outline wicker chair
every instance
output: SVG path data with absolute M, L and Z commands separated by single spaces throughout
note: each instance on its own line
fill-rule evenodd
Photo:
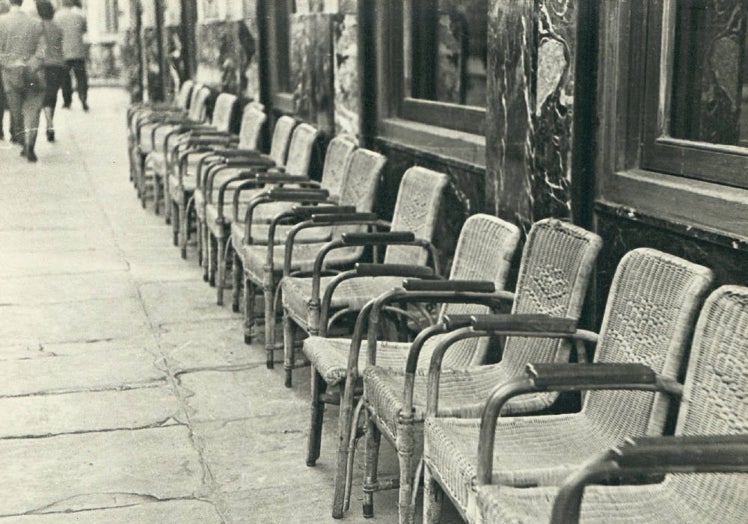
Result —
M 459 300 L 464 302 L 446 304 L 440 309 L 439 320 L 447 313 L 456 314 L 478 313 L 488 311 L 480 302 L 496 299 L 494 291 L 504 289 L 512 258 L 519 240 L 519 230 L 513 225 L 491 216 L 478 214 L 471 217 L 464 224 L 456 248 L 449 280 L 438 282 L 443 286 L 448 286 L 456 292 L 449 296 L 428 292 L 433 301 Z M 307 466 L 314 466 L 319 456 L 324 404 L 331 397 L 326 393 L 329 386 L 340 388 L 336 398 L 348 400 L 350 404 L 341 405 L 340 428 L 341 432 L 335 495 L 333 506 L 333 517 L 340 517 L 348 505 L 354 445 L 349 445 L 351 426 L 353 397 L 345 394 L 347 386 L 355 387 L 359 375 L 358 368 L 364 368 L 369 359 L 362 359 L 351 375 L 347 375 L 349 348 L 357 353 L 362 339 L 328 339 L 316 336 L 305 339 L 304 352 L 312 365 L 312 407 L 307 456 Z M 376 353 L 380 365 L 403 369 L 410 343 L 384 342 Z M 476 341 L 466 344 L 461 356 L 463 365 L 481 363 L 486 356 L 487 340 Z M 485 289 L 490 298 L 482 296 L 474 303 L 470 303 L 470 290 Z M 367 306 L 357 320 L 358 328 L 355 333 L 360 333 L 368 310 Z M 369 333 L 376 332 L 377 328 L 371 325 Z
M 291 386 L 293 369 L 298 366 L 295 361 L 294 346 L 296 325 L 300 327 L 310 335 L 319 335 L 321 326 L 327 329 L 327 317 L 320 318 L 323 290 L 328 302 L 324 310 L 337 312 L 331 317 L 333 321 L 342 314 L 358 312 L 368 300 L 400 285 L 403 276 L 410 276 L 409 270 L 401 273 L 402 267 L 423 266 L 431 259 L 438 275 L 438 263 L 431 241 L 434 231 L 444 188 L 448 181 L 446 175 L 421 167 L 412 167 L 406 171 L 401 181 L 391 224 L 372 218 L 358 222 L 373 227 L 390 227 L 392 234 L 374 233 L 346 236 L 335 241 L 317 256 L 312 276 L 288 276 L 283 278 L 281 285 L 283 312 L 286 385 Z M 387 246 L 381 271 L 375 269 L 376 275 L 363 276 L 351 271 L 334 276 L 325 276 L 323 272 L 328 254 L 335 250 L 364 245 Z
M 193 129 L 199 129 L 207 126 L 208 110 L 208 104 L 212 94 L 210 88 L 196 85 L 193 89 L 189 105 L 189 109 L 186 115 L 178 114 L 169 116 L 156 122 L 144 125 L 140 130 L 140 136 L 136 158 L 138 195 L 143 206 L 145 205 L 157 173 L 165 174 L 167 153 L 181 134 Z M 170 211 L 167 207 L 167 216 Z
M 374 202 L 374 197 L 385 159 L 382 155 L 364 149 L 353 152 L 345 162 L 333 161 L 336 181 L 343 186 L 337 190 L 341 194 L 336 200 L 329 200 L 323 194 L 317 206 L 305 207 L 278 215 L 266 232 L 255 233 L 254 220 L 246 221 L 242 239 L 236 239 L 236 230 L 232 231 L 232 240 L 243 275 L 245 306 L 244 311 L 245 341 L 251 341 L 254 321 L 254 296 L 256 287 L 262 286 L 264 296 L 265 340 L 268 368 L 274 367 L 276 306 L 275 293 L 281 277 L 304 272 L 309 273 L 313 269 L 317 255 L 327 244 L 328 240 L 341 237 L 343 233 L 359 231 L 362 224 L 350 223 L 351 219 L 362 218 L 371 221 L 375 215 L 370 213 Z M 339 249 L 326 263 L 327 269 L 348 267 L 362 256 L 363 247 L 358 246 L 351 249 Z M 309 198 L 304 191 L 283 191 L 279 199 L 281 203 L 299 202 Z M 297 216 L 302 222 L 289 229 L 278 225 L 278 220 L 290 215 L 291 219 Z M 338 180 L 338 167 L 344 167 L 342 180 Z M 271 202 L 276 198 L 272 193 L 264 196 Z M 287 243 L 285 247 L 277 245 L 277 239 Z M 237 292 L 241 284 L 235 281 L 234 288 Z M 238 304 L 238 294 L 234 294 L 234 304 Z M 338 148 L 340 153 L 345 153 L 345 149 Z M 237 270 L 234 274 L 236 279 L 239 274 Z
M 406 367 L 404 359 L 399 366 L 385 365 L 377 357 L 377 365 L 369 367 L 363 372 L 364 402 L 368 418 L 367 430 L 366 477 L 364 488 L 364 515 L 371 515 L 373 511 L 373 492 L 389 488 L 393 483 L 377 481 L 377 460 L 381 433 L 397 448 L 400 465 L 400 522 L 412 522 L 415 508 L 413 497 L 415 493 L 413 463 L 419 463 L 423 444 L 422 427 L 426 401 L 426 372 L 432 351 L 447 334 L 426 338 L 422 349 L 414 351 L 415 359 L 410 364 L 413 369 L 406 381 Z M 580 314 L 587 286 L 601 243 L 599 236 L 574 225 L 553 219 L 546 219 L 533 224 L 524 247 L 515 293 L 502 298 L 511 300 L 512 312 L 518 315 L 553 315 L 576 321 Z M 504 359 L 498 364 L 471 369 L 485 381 L 489 375 L 495 378 L 512 375 L 518 361 L 529 359 L 541 361 L 568 361 L 570 346 L 551 340 L 509 338 L 504 345 Z M 475 397 L 484 385 L 470 379 L 470 372 L 455 371 L 481 362 L 464 357 L 476 340 L 467 339 L 446 356 L 446 366 L 454 370 L 445 376 L 443 383 L 446 408 L 452 412 L 466 408 L 476 403 Z M 541 410 L 551 404 L 555 397 L 545 395 L 516 408 L 520 412 Z M 454 314 L 459 311 L 449 311 L 454 325 Z M 437 333 L 443 333 L 447 328 L 437 328 Z
M 187 203 L 193 196 L 197 183 L 197 169 L 200 157 L 205 155 L 200 146 L 206 143 L 225 145 L 236 142 L 237 138 L 230 135 L 230 126 L 238 98 L 234 95 L 222 92 L 216 100 L 211 121 L 211 129 L 198 131 L 191 130 L 178 138 L 167 153 L 164 172 L 155 171 L 157 182 L 160 174 L 165 182 L 165 192 L 171 211 L 171 221 L 174 239 L 179 245 L 182 257 L 186 258 L 186 250 L 190 228 L 190 217 L 187 213 Z
M 629 435 L 657 435 L 663 432 L 669 401 L 666 395 L 643 392 L 590 392 L 586 397 L 579 413 L 501 418 L 495 432 L 481 433 L 481 421 L 473 409 L 462 413 L 449 409 L 450 393 L 474 389 L 480 394 L 473 396 L 482 403 L 497 391 L 518 386 L 520 395 L 499 406 L 501 414 L 515 414 L 534 404 L 537 397 L 555 394 L 564 388 L 534 386 L 523 369 L 526 363 L 539 361 L 535 355 L 524 355 L 518 360 L 508 350 L 501 363 L 512 371 L 492 376 L 482 369 L 464 371 L 464 377 L 440 375 L 440 361 L 451 340 L 445 340 L 433 356 L 429 373 L 427 406 L 424 427 L 424 522 L 438 522 L 443 489 L 466 519 L 472 520 L 470 513 L 473 483 L 479 469 L 492 465 L 474 463 L 479 441 L 493 449 L 493 482 L 521 487 L 558 484 L 594 452 L 619 444 Z M 644 367 L 666 393 L 677 389 L 676 380 L 698 308 L 712 281 L 712 272 L 708 269 L 658 251 L 642 248 L 628 253 L 621 261 L 614 277 L 599 335 L 571 330 L 566 336 L 561 329 L 546 330 L 563 339 L 597 341 L 594 370 L 600 370 L 599 363 L 635 363 L 633 373 Z M 471 328 L 456 331 L 448 337 L 455 340 L 481 333 L 520 335 L 524 337 L 548 337 L 549 333 L 534 333 L 499 316 L 476 320 Z M 550 369 L 566 370 L 573 383 L 582 381 L 589 364 L 536 364 L 539 385 Z M 489 394 L 492 384 L 502 386 Z M 440 396 L 447 405 L 440 408 Z M 629 378 L 621 372 L 620 380 Z
M 477 521 L 497 523 L 571 523 L 580 521 L 588 523 L 669 523 L 673 522 L 724 523 L 744 523 L 748 512 L 748 418 L 746 355 L 748 348 L 748 287 L 723 286 L 711 294 L 701 312 L 692 344 L 674 437 L 637 438 L 618 448 L 605 452 L 569 477 L 560 489 L 555 487 L 517 488 L 489 484 L 491 470 L 486 468 L 478 482 L 476 501 Z M 634 485 L 602 486 L 583 486 L 612 478 L 625 480 L 631 477 L 640 481 Z M 641 475 L 669 473 L 662 482 L 641 485 Z M 493 449 L 483 446 L 479 463 L 486 461 Z M 593 387 L 621 387 L 614 382 L 610 384 L 601 383 Z M 483 421 L 491 426 L 496 420 L 489 417 Z M 647 385 L 654 386 L 650 378 Z
M 277 167 L 285 167 L 293 132 L 298 122 L 291 116 L 283 116 L 276 120 L 269 155 L 229 157 L 225 159 L 222 164 L 212 166 L 204 172 L 201 182 L 205 200 L 204 218 L 205 232 L 203 243 L 204 247 L 203 266 L 203 279 L 215 286 L 215 276 L 217 271 L 219 251 L 218 244 L 224 245 L 230 233 L 230 225 L 236 218 L 232 204 L 236 189 L 246 181 L 245 172 L 263 165 L 261 160 L 265 159 Z M 248 190 L 242 193 L 242 202 L 237 203 L 237 211 L 242 218 L 248 201 L 254 193 Z
M 157 123 L 167 118 L 173 118 L 179 116 L 186 116 L 189 106 L 194 85 L 193 81 L 189 79 L 183 82 L 174 100 L 166 103 L 140 103 L 129 106 L 127 112 L 128 144 L 128 157 L 130 161 L 130 179 L 134 184 L 138 181 L 135 176 L 140 161 L 138 153 L 142 127 L 146 125 Z
M 338 204 L 343 182 L 352 154 L 356 147 L 355 143 L 349 138 L 344 136 L 336 136 L 329 142 L 325 156 L 320 183 L 296 175 L 271 177 L 267 182 L 275 182 L 270 188 L 284 186 L 284 199 L 278 200 L 269 197 L 268 187 L 243 192 L 243 199 L 237 203 L 235 214 L 243 218 L 231 222 L 229 246 L 232 250 L 232 263 L 238 263 L 235 275 L 241 275 L 246 262 L 250 267 L 246 270 L 247 275 L 260 275 L 264 273 L 265 247 L 269 241 L 270 225 L 274 217 L 290 211 L 293 206 L 304 201 L 294 197 L 299 195 L 302 200 L 308 191 L 297 192 L 296 189 L 321 189 L 327 193 L 320 193 L 322 199 L 331 204 Z M 283 243 L 290 229 L 290 225 L 274 224 L 272 243 L 277 244 Z M 228 257 L 224 255 L 218 267 L 219 273 L 218 299 L 221 304 Z M 329 227 L 327 231 L 317 231 L 310 241 L 319 242 L 329 240 Z M 263 252 L 262 261 L 258 268 L 253 266 L 258 249 Z M 238 313 L 238 288 L 232 308 Z M 249 203 L 252 203 L 251 220 L 247 221 Z M 242 279 L 235 277 L 234 282 L 242 283 Z M 267 301 L 266 308 L 271 307 L 271 301 Z M 245 260 L 245 253 L 249 253 L 249 258 Z M 244 245 L 253 247 L 245 250 Z M 254 283 L 262 286 L 262 281 Z M 273 274 L 272 266 L 269 271 Z
M 224 148 L 209 148 L 206 155 L 199 159 L 197 170 L 197 182 L 193 197 L 187 204 L 187 212 L 194 206 L 197 221 L 198 241 L 198 264 L 207 268 L 207 260 L 210 255 L 209 251 L 212 243 L 208 237 L 210 233 L 205 221 L 206 207 L 208 203 L 205 197 L 206 193 L 205 183 L 211 171 L 226 171 L 223 176 L 237 175 L 239 168 L 234 164 L 241 164 L 242 160 L 250 160 L 256 157 L 265 158 L 259 150 L 260 139 L 267 117 L 261 104 L 251 102 L 246 104 L 243 111 L 237 143 L 235 147 L 231 146 Z M 268 157 L 268 165 L 275 165 L 276 161 Z M 278 162 L 280 166 L 286 158 L 281 158 Z M 210 203 L 214 203 L 215 199 L 211 198 Z M 216 180 L 214 174 L 212 180 Z

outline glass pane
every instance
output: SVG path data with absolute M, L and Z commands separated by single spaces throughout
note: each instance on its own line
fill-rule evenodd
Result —
M 403 3 L 404 55 L 404 79 L 405 95 L 408 97 L 482 107 L 486 104 L 487 0 L 410 0 Z
M 748 0 L 676 0 L 676 8 L 670 132 L 672 137 L 718 144 L 748 146 L 748 41 L 746 37 L 746 23 L 748 19 Z

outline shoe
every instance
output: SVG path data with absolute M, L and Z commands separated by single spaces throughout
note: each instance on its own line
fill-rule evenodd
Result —
M 82 107 L 85 112 L 87 112 L 89 111 L 89 107 L 87 103 L 86 102 L 82 102 Z
M 48 142 L 54 142 L 55 140 L 55 134 L 54 130 L 49 130 L 49 128 L 46 132 L 46 135 Z
M 65 103 L 67 104 L 63 104 L 62 108 L 65 109 L 69 109 L 71 108 L 71 104 L 69 103 Z
M 34 151 L 35 150 L 29 150 L 26 156 L 28 162 L 37 162 L 38 159 Z
M 4 140 L 5 136 L 2 130 L 0 130 L 0 140 Z
M 20 156 L 22 157 L 26 157 L 26 150 L 23 146 L 20 152 Z

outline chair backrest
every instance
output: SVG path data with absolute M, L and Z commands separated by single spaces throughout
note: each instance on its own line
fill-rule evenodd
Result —
M 258 150 L 262 129 L 267 119 L 265 112 L 255 103 L 252 102 L 245 105 L 240 126 L 238 148 L 243 149 Z
M 188 119 L 197 122 L 202 122 L 206 120 L 207 116 L 207 102 L 211 95 L 211 90 L 207 87 L 198 84 L 194 86 L 188 113 Z
M 292 117 L 285 115 L 277 119 L 274 128 L 269 156 L 277 165 L 281 166 L 285 165 L 290 142 L 293 131 L 298 122 Z
M 645 364 L 658 373 L 674 378 L 678 377 L 699 308 L 713 280 L 712 272 L 707 268 L 653 249 L 641 248 L 627 253 L 620 262 L 613 279 L 601 327 L 595 357 L 597 362 L 628 362 Z M 622 391 L 593 391 L 588 394 L 583 408 L 588 418 L 614 438 L 623 438 L 630 435 L 659 435 L 663 432 L 668 406 L 668 397 L 646 392 Z
M 524 245 L 515 291 L 515 298 L 512 309 L 513 313 L 540 314 L 572 318 L 579 318 L 590 277 L 602 243 L 599 236 L 575 225 L 556 219 L 544 219 L 533 224 Z M 571 348 L 567 342 L 540 338 L 522 338 L 508 337 L 504 345 L 503 357 L 500 364 L 510 376 L 522 376 L 527 362 L 564 362 L 568 360 Z M 549 396 L 548 403 L 553 400 Z
M 685 380 L 684 397 L 678 415 L 676 434 L 685 435 L 748 434 L 748 287 L 736 286 L 723 286 L 714 291 L 705 302 L 696 327 Z M 671 475 L 667 480 L 686 502 L 694 504 L 694 509 L 715 522 L 744 522 L 748 489 L 748 476 L 737 474 L 701 474 L 697 475 Z M 703 496 L 693 494 L 709 494 Z
M 224 132 L 229 132 L 233 113 L 237 100 L 237 96 L 229 93 L 221 93 L 217 98 L 215 103 L 211 120 L 211 124 L 216 130 Z
M 412 231 L 418 239 L 432 240 L 444 188 L 448 181 L 447 175 L 421 167 L 412 167 L 405 172 L 399 187 L 398 195 L 393 214 L 391 229 L 395 231 Z M 385 256 L 384 263 L 426 265 L 428 258 L 428 253 L 424 248 L 413 246 L 388 246 Z
M 345 177 L 352 154 L 356 148 L 356 144 L 350 139 L 344 136 L 337 136 L 332 139 L 328 145 L 325 157 L 321 180 L 321 187 L 328 190 L 330 195 L 333 199 L 338 200 L 341 194 L 343 182 Z
M 304 176 L 308 176 L 313 152 L 317 139 L 319 135 L 319 131 L 309 124 L 303 123 L 294 128 L 289 147 L 285 165 L 286 173 L 290 175 Z
M 449 278 L 453 280 L 477 280 L 493 282 L 497 290 L 504 290 L 511 265 L 512 259 L 520 239 L 520 232 L 518 227 L 497 217 L 484 214 L 476 214 L 467 219 L 461 230 L 455 251 Z M 452 345 L 449 352 L 445 355 L 445 366 L 451 368 L 459 368 L 481 363 L 484 359 L 490 340 L 486 337 L 465 339 Z M 440 318 L 447 314 L 478 314 L 489 312 L 487 307 L 474 304 L 445 304 L 440 311 Z M 425 370 L 431 361 L 431 351 L 436 344 L 427 344 L 419 358 L 419 365 Z
M 186 79 L 182 84 L 175 98 L 175 102 L 176 106 L 180 108 L 185 110 L 189 109 L 191 98 L 192 91 L 194 86 L 194 82 L 190 79 Z

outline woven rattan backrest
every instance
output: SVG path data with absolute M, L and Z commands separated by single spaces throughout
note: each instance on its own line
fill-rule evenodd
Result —
M 215 103 L 211 121 L 211 125 L 219 131 L 225 132 L 229 132 L 233 112 L 237 100 L 237 96 L 227 93 L 222 93 L 217 98 Z
M 310 125 L 303 123 L 295 127 L 292 135 L 285 166 L 287 175 L 308 176 L 313 152 L 317 139 L 319 135 L 319 131 Z
M 190 108 L 188 114 L 189 119 L 196 122 L 202 122 L 206 120 L 207 116 L 207 102 L 211 95 L 210 89 L 204 86 L 197 86 L 197 84 L 193 90 L 193 96 L 190 103 Z
M 444 189 L 448 181 L 447 175 L 421 167 L 412 167 L 406 171 L 399 186 L 398 195 L 393 214 L 391 229 L 395 231 L 412 231 L 418 239 L 432 240 L 437 217 Z M 426 250 L 419 247 L 394 245 L 387 248 L 384 263 L 425 265 L 428 259 L 428 254 Z
M 613 279 L 600 331 L 600 338 L 596 348 L 595 360 L 601 362 L 629 362 L 645 364 L 658 373 L 677 378 L 700 305 L 710 286 L 713 278 L 711 270 L 671 255 L 642 247 L 627 253 L 620 262 Z M 610 434 L 622 438 L 628 435 L 661 434 L 665 421 L 668 404 L 666 396 L 642 392 L 595 391 L 588 394 L 584 409 L 588 417 Z
M 243 149 L 258 150 L 262 128 L 267 119 L 267 115 L 253 103 L 250 103 L 245 105 L 240 126 L 238 148 Z
M 187 110 L 189 107 L 192 91 L 194 86 L 194 82 L 188 79 L 183 82 L 179 90 L 175 99 L 175 103 L 177 107 Z
M 329 191 L 330 196 L 335 200 L 339 200 L 345 175 L 353 152 L 357 145 L 350 139 L 344 136 L 337 136 L 332 139 L 328 145 L 325 157 L 321 180 L 321 187 Z
M 271 144 L 270 157 L 277 165 L 285 165 L 292 134 L 297 123 L 295 119 L 289 116 L 283 115 L 276 121 Z
M 523 250 L 515 292 L 516 296 L 512 309 L 513 313 L 543 314 L 573 318 L 579 318 L 591 273 L 602 243 L 599 236 L 575 225 L 555 219 L 545 219 L 535 223 L 528 234 Z M 537 338 L 533 339 L 511 337 L 506 340 L 504 354 L 501 364 L 510 375 L 522 375 L 527 362 L 565 362 L 569 359 L 570 345 L 566 342 Z
M 734 434 L 748 434 L 748 287 L 732 286 L 723 286 L 714 291 L 706 301 L 699 318 L 694 336 L 685 383 L 684 399 L 679 410 L 676 434 L 689 435 Z M 668 480 L 687 502 L 691 502 L 705 513 L 715 517 L 714 522 L 745 522 L 747 507 L 748 479 L 747 475 L 703 475 L 674 475 Z
M 376 191 L 386 159 L 383 155 L 366 149 L 361 148 L 354 151 L 349 162 L 343 182 L 342 191 L 339 201 L 340 205 L 354 205 L 358 212 L 372 212 Z M 366 226 L 358 225 L 337 225 L 332 228 L 332 237 L 336 238 L 347 232 L 360 232 L 366 230 Z M 363 248 L 350 249 L 352 256 L 358 256 L 363 252 Z
M 493 282 L 497 290 L 504 290 L 512 259 L 520 238 L 520 231 L 516 226 L 494 216 L 483 214 L 477 214 L 468 218 L 461 230 L 455 251 L 450 274 L 450 280 L 480 280 Z M 459 368 L 479 363 L 483 360 L 489 341 L 486 337 L 463 340 L 452 345 L 449 352 L 445 355 L 444 366 L 451 368 Z M 488 307 L 472 304 L 447 304 L 442 307 L 440 315 L 448 314 L 473 314 L 488 313 Z M 430 363 L 430 351 L 424 351 L 419 362 Z M 431 345 L 428 349 L 435 347 Z

